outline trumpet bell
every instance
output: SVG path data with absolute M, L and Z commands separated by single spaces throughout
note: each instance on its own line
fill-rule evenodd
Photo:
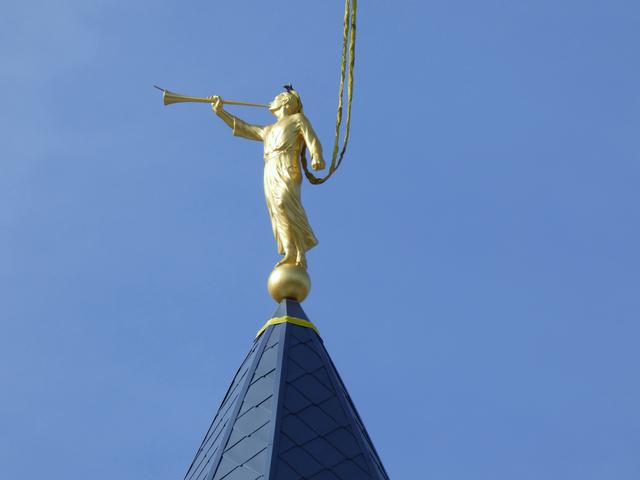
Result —
M 211 103 L 210 99 L 202 97 L 198 97 L 188 96 L 180 94 L 166 90 L 163 90 L 163 101 L 164 105 L 170 105 L 176 103 L 188 102 Z

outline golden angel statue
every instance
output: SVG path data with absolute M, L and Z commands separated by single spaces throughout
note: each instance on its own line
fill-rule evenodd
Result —
M 311 285 L 307 270 L 306 252 L 319 243 L 310 225 L 301 201 L 301 186 L 303 173 L 314 186 L 324 183 L 333 175 L 342 162 L 349 139 L 354 71 L 356 24 L 356 0 L 347 0 L 345 7 L 340 76 L 334 145 L 328 172 L 318 179 L 308 168 L 305 153 L 309 150 L 312 170 L 323 170 L 325 166 L 321 145 L 309 121 L 304 114 L 300 97 L 290 84 L 284 87 L 285 91 L 276 96 L 269 105 L 223 99 L 218 96 L 197 97 L 178 94 L 154 85 L 158 89 L 162 91 L 164 105 L 186 102 L 209 103 L 214 111 L 232 130 L 234 135 L 263 142 L 264 150 L 264 192 L 278 251 L 283 257 L 276 265 L 268 280 L 268 289 L 273 298 L 279 302 L 285 298 L 301 301 L 308 295 Z M 276 117 L 276 122 L 267 126 L 252 125 L 229 113 L 223 108 L 224 104 L 266 108 Z M 340 144 L 345 86 L 346 90 L 346 118 L 342 148 Z
M 310 152 L 312 169 L 321 170 L 325 168 L 321 144 L 309 121 L 304 114 L 299 94 L 288 84 L 285 91 L 276 96 L 269 105 L 269 110 L 277 119 L 274 124 L 264 126 L 252 125 L 232 115 L 223 108 L 224 101 L 218 96 L 210 97 L 213 111 L 232 129 L 235 136 L 264 142 L 264 191 L 273 231 L 279 253 L 285 256 L 275 266 L 293 265 L 306 269 L 306 252 L 317 245 L 318 241 L 310 225 L 301 201 L 302 170 L 300 157 L 304 147 Z

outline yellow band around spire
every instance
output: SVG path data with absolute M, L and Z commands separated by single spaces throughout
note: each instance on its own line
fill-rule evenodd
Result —
M 294 317 L 286 316 L 272 318 L 266 322 L 260 330 L 256 333 L 256 338 L 260 336 L 269 326 L 284 323 L 291 323 L 299 326 L 313 329 L 318 335 L 320 335 L 319 331 L 313 323 L 309 321 Z

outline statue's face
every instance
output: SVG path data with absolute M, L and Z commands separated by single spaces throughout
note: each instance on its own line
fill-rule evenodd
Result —
M 281 94 L 277 95 L 269 105 L 269 109 L 273 114 L 286 104 L 287 97 L 285 94 L 281 93 Z

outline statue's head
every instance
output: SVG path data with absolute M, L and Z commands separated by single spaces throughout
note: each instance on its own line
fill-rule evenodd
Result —
M 298 92 L 294 90 L 290 84 L 285 86 L 286 91 L 277 95 L 269 105 L 269 109 L 275 116 L 279 112 L 284 115 L 291 115 L 302 111 L 302 104 Z

